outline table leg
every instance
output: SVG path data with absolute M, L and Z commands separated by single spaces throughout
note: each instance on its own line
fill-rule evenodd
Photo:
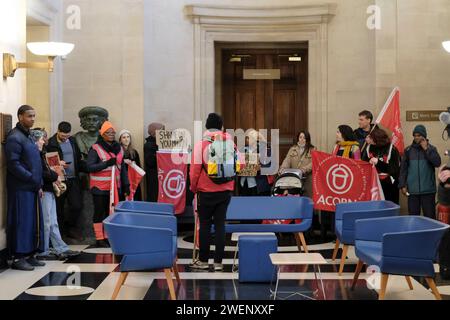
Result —
M 324 286 L 321 272 L 320 265 L 317 265 L 319 273 L 320 282 L 321 282 L 322 289 L 324 300 L 326 300 L 326 295 Z
M 234 257 L 233 260 L 232 271 L 233 273 L 236 272 L 236 260 L 239 246 L 238 243 L 240 242 L 237 242 L 235 249 Z
M 278 288 L 280 277 L 281 270 L 280 266 L 277 266 L 278 271 L 277 272 L 277 276 L 275 289 L 274 296 L 274 300 L 276 300 L 277 296 Z

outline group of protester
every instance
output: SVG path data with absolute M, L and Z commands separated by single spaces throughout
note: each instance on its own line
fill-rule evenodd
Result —
M 25 105 L 18 108 L 18 124 L 8 135 L 6 143 L 8 209 L 7 220 L 7 240 L 13 269 L 30 270 L 46 264 L 41 261 L 54 258 L 65 259 L 80 253 L 69 249 L 63 238 L 68 237 L 79 237 L 77 228 L 83 207 L 80 174 L 88 174 L 94 207 L 93 227 L 98 247 L 109 246 L 101 223 L 111 212 L 111 187 L 114 183 L 118 200 L 124 200 L 130 196 L 130 182 L 128 178 L 128 166 L 134 162 L 141 167 L 140 156 L 133 146 L 131 132 L 127 130 L 120 131 L 119 135 L 111 122 L 105 121 L 100 128 L 97 142 L 91 148 L 86 159 L 83 159 L 76 142 L 71 136 L 71 124 L 67 122 L 60 123 L 57 132 L 48 139 L 45 129 L 34 128 L 36 113 L 32 107 Z M 359 126 L 355 131 L 349 125 L 339 125 L 336 134 L 336 145 L 332 151 L 333 155 L 371 162 L 377 169 L 386 199 L 399 204 L 399 191 L 408 196 L 409 214 L 420 214 L 422 209 L 425 216 L 436 219 L 435 204 L 436 190 L 435 169 L 441 165 L 441 159 L 436 148 L 429 143 L 426 128 L 419 124 L 413 131 L 414 140 L 401 156 L 384 130 L 373 124 L 373 116 L 368 110 L 359 113 Z M 211 239 L 211 225 L 215 224 L 215 243 L 214 270 L 221 271 L 225 240 L 225 217 L 228 204 L 235 189 L 235 179 L 219 183 L 212 180 L 202 160 L 206 150 L 218 136 L 225 141 L 233 138 L 224 132 L 223 120 L 220 115 L 213 113 L 208 116 L 204 139 L 196 144 L 193 151 L 189 174 L 191 191 L 197 195 L 197 208 L 200 224 L 199 240 L 200 252 L 199 260 L 191 266 L 196 269 L 207 269 Z M 300 131 L 279 169 L 279 174 L 288 169 L 298 169 L 304 179 L 305 196 L 312 197 L 312 153 L 315 149 L 311 136 L 307 131 Z M 144 146 L 144 163 L 147 176 L 147 201 L 156 202 L 158 198 L 158 184 L 156 131 L 164 128 L 163 124 L 153 123 L 148 128 L 149 136 Z M 270 154 L 259 158 L 260 166 L 256 176 L 241 177 L 237 180 L 240 194 L 249 196 L 270 195 L 272 179 L 261 174 L 261 168 L 270 165 Z M 256 152 L 267 143 L 254 129 L 250 134 L 258 143 L 254 146 L 247 142 L 243 153 Z M 60 161 L 58 170 L 47 161 L 46 152 L 57 153 Z M 134 194 L 133 200 L 142 200 L 142 192 L 139 187 Z
M 399 191 L 408 197 L 408 210 L 411 215 L 420 215 L 422 211 L 425 216 L 436 219 L 436 177 L 435 170 L 441 166 L 441 158 L 436 148 L 429 142 L 426 128 L 422 125 L 417 125 L 413 131 L 413 143 L 405 149 L 403 157 L 393 144 L 387 132 L 373 123 L 373 114 L 369 111 L 362 111 L 359 115 L 359 127 L 354 130 L 348 125 L 339 125 L 336 134 L 336 144 L 331 153 L 336 156 L 366 161 L 375 166 L 378 172 L 385 199 L 399 204 Z M 204 270 L 209 268 L 208 262 L 211 239 L 211 224 L 215 224 L 215 243 L 214 270 L 219 271 L 223 269 L 222 261 L 224 249 L 225 233 L 224 225 L 226 210 L 235 186 L 233 181 L 222 185 L 214 184 L 202 168 L 202 164 L 194 164 L 194 158 L 203 154 L 208 146 L 208 142 L 202 141 L 195 146 L 190 170 L 191 190 L 198 195 L 198 212 L 200 224 L 199 237 L 199 259 L 190 266 L 194 269 Z M 304 195 L 312 198 L 312 152 L 316 149 L 311 142 L 311 134 L 306 131 L 301 131 L 297 136 L 294 144 L 288 152 L 279 169 L 279 174 L 291 169 L 299 170 L 304 180 Z M 260 187 L 268 183 L 268 177 L 262 176 L 260 171 L 255 177 L 239 177 L 240 195 L 266 195 L 266 188 Z M 223 120 L 218 114 L 210 114 L 206 123 L 207 135 L 223 135 L 225 139 L 232 139 L 223 132 Z M 250 146 L 246 146 L 244 152 L 252 151 Z M 442 181 L 446 181 L 447 175 L 442 175 Z
M 116 141 L 116 130 L 108 120 L 100 127 L 98 141 L 92 147 L 84 160 L 75 139 L 71 135 L 71 123 L 61 122 L 56 133 L 49 138 L 44 128 L 34 128 L 36 113 L 31 106 L 25 105 L 20 107 L 17 114 L 18 122 L 16 126 L 8 135 L 5 146 L 7 170 L 7 244 L 12 263 L 11 268 L 19 270 L 32 271 L 36 267 L 45 266 L 43 260 L 66 259 L 80 254 L 80 252 L 71 250 L 63 239 L 81 239 L 80 229 L 83 206 L 81 174 L 88 174 L 90 183 L 89 189 L 92 195 L 94 208 L 93 225 L 98 247 L 104 247 L 108 245 L 102 222 L 110 212 L 110 195 L 112 170 L 115 170 L 115 182 L 118 200 L 123 200 L 130 194 L 130 184 L 128 180 L 127 166 L 134 162 L 141 167 L 139 154 L 133 146 L 130 130 L 121 130 Z M 164 127 L 158 124 L 152 124 L 149 129 L 150 136 L 146 145 L 145 166 L 150 175 L 148 200 L 157 201 L 154 197 L 155 182 L 157 186 L 155 131 Z M 50 153 L 58 155 L 59 164 L 50 163 L 47 157 Z M 142 192 L 139 186 L 134 193 L 133 200 L 142 200 Z

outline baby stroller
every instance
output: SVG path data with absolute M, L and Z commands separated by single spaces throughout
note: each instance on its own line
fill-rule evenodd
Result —
M 303 183 L 304 178 L 303 178 L 301 170 L 293 169 L 286 169 L 275 181 L 272 190 L 272 196 L 301 196 L 304 194 Z
M 272 190 L 271 195 L 275 197 L 282 197 L 293 196 L 300 197 L 304 195 L 303 183 L 304 179 L 302 175 L 302 171 L 295 169 L 285 169 L 282 173 L 275 181 Z M 264 220 L 262 224 L 289 224 L 293 222 L 293 220 Z M 302 220 L 295 220 L 295 223 L 300 223 Z

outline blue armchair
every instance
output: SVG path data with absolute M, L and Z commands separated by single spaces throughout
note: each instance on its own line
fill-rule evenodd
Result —
M 115 208 L 115 212 L 127 212 L 147 214 L 173 215 L 174 215 L 174 208 L 173 204 L 159 203 L 148 202 L 138 201 L 122 201 L 124 202 L 119 202 Z
M 401 216 L 384 218 L 357 220 L 356 225 L 355 242 L 356 254 L 359 259 L 352 286 L 354 287 L 364 264 L 378 266 L 381 273 L 381 286 L 378 299 L 384 300 L 389 275 L 404 275 L 411 290 L 413 289 L 410 276 L 419 276 L 425 278 L 435 297 L 440 301 L 441 297 L 434 281 L 435 272 L 433 263 L 436 259 L 438 247 L 443 235 L 450 226 L 446 224 L 427 218 L 418 216 Z
M 164 269 L 170 294 L 172 300 L 176 300 L 176 296 L 172 279 L 172 272 L 174 272 L 179 285 L 180 281 L 176 262 L 177 250 L 177 219 L 173 216 L 155 215 L 151 215 L 132 213 L 121 213 L 120 212 L 112 215 L 103 221 L 107 233 L 113 254 L 123 256 L 120 266 L 121 274 L 111 299 L 115 300 L 130 271 L 158 269 Z
M 388 217 L 399 215 L 400 206 L 390 201 L 372 201 L 368 202 L 343 203 L 336 206 L 335 219 L 335 230 L 337 238 L 332 258 L 333 262 L 335 260 L 341 243 L 343 244 L 343 250 L 340 263 L 339 271 L 339 275 L 342 274 L 349 246 L 353 246 L 355 242 L 355 221 L 361 219 Z

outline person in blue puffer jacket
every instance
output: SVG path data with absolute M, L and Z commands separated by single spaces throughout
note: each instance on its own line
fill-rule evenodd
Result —
M 32 106 L 24 105 L 19 108 L 17 115 L 19 122 L 13 130 L 8 134 L 5 146 L 6 166 L 7 172 L 6 176 L 7 202 L 7 245 L 12 261 L 11 269 L 26 271 L 33 271 L 35 267 L 41 267 L 46 265 L 36 259 L 35 254 L 43 252 L 44 246 L 44 236 L 41 200 L 43 180 L 43 175 L 40 151 L 31 137 L 31 129 L 34 125 L 36 113 Z
M 436 148 L 430 144 L 427 138 L 427 133 L 426 128 L 422 125 L 417 125 L 413 132 L 414 140 L 413 144 L 405 149 L 405 153 L 402 159 L 399 181 L 399 187 L 404 195 L 408 195 L 408 210 L 411 215 L 420 215 L 422 209 L 425 216 L 434 219 L 436 218 L 436 176 L 435 171 L 441 164 L 441 158 Z

